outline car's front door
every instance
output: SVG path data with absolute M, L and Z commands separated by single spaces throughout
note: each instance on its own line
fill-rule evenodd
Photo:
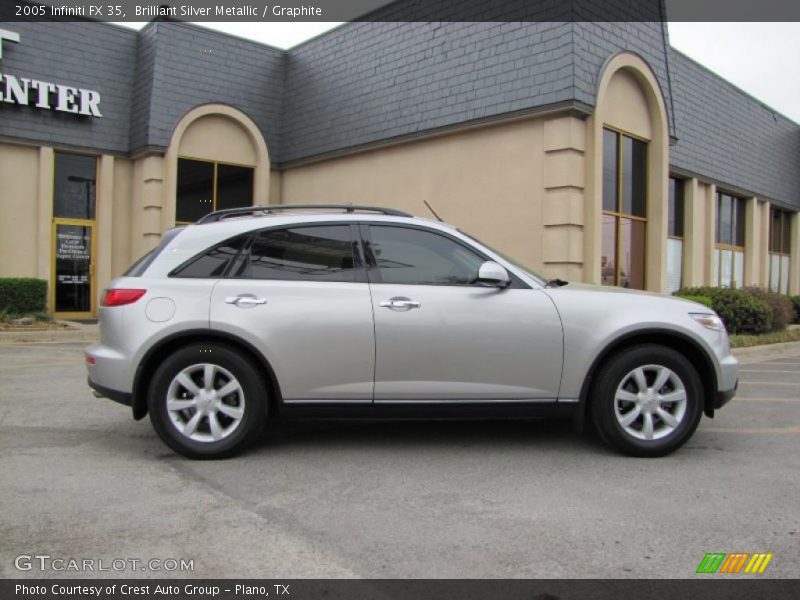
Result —
M 454 237 L 422 227 L 371 224 L 362 228 L 366 241 L 375 326 L 376 355 L 375 372 L 375 402 L 485 402 L 544 401 L 556 399 L 561 376 L 563 339 L 560 319 L 552 302 L 547 295 L 518 281 L 507 288 L 484 287 L 475 283 L 479 267 L 487 257 Z
M 355 225 L 334 223 L 264 229 L 248 244 L 229 273 L 215 285 L 212 295 L 210 313 L 211 327 L 248 340 L 269 360 L 281 389 L 283 401 L 287 403 L 372 402 L 374 367 L 374 334 L 370 293 L 354 234 Z

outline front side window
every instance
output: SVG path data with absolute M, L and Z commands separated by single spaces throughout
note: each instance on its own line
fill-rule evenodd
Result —
M 645 289 L 645 258 L 647 218 L 647 143 L 615 131 L 604 129 L 603 148 L 603 197 L 601 279 L 603 285 L 613 285 L 638 289 Z
M 352 282 L 356 280 L 357 256 L 349 225 L 323 225 L 282 229 L 266 230 L 259 233 L 235 270 L 233 277 L 254 279 Z
M 474 283 L 484 258 L 456 241 L 437 233 L 404 227 L 380 226 L 370 226 L 371 238 L 370 247 L 375 260 L 380 283 L 415 285 L 470 285 Z
M 745 210 L 745 200 L 723 192 L 717 192 L 716 240 L 712 270 L 712 285 L 722 287 L 734 287 L 741 286 L 744 280 Z
M 253 205 L 254 169 L 250 167 L 190 159 L 180 158 L 178 162 L 178 176 L 176 200 L 176 222 L 182 224 L 195 222 L 207 213 L 217 210 Z
M 771 291 L 788 294 L 789 289 L 789 268 L 791 248 L 790 227 L 792 213 L 787 211 L 772 207 L 771 212 L 769 245 L 770 261 L 770 278 L 769 283 Z
M 667 252 L 667 286 L 669 294 L 682 288 L 682 267 L 684 224 L 684 181 L 671 177 L 669 181 L 668 200 L 668 229 Z

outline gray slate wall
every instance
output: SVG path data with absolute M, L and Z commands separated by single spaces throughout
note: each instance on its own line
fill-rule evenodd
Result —
M 281 160 L 287 161 L 504 113 L 571 100 L 573 96 L 571 23 L 420 23 L 382 22 L 349 24 L 292 50 L 288 55 Z
M 666 24 L 661 22 L 625 22 L 611 23 L 575 22 L 574 27 L 574 37 L 575 95 L 576 99 L 592 106 L 596 106 L 596 94 L 603 67 L 608 59 L 619 52 L 626 51 L 636 54 L 646 61 L 653 71 L 659 83 L 666 107 L 669 124 L 670 135 L 676 136 L 669 64 Z
M 742 190 L 771 199 L 786 207 L 800 209 L 800 125 L 782 116 L 679 52 L 672 49 L 671 58 L 675 107 L 679 141 L 671 150 L 670 162 L 674 167 L 738 187 Z
M 143 109 L 149 101 L 149 110 L 136 110 L 132 124 L 134 135 L 131 150 L 135 152 L 147 146 L 161 148 L 168 146 L 173 129 L 186 112 L 199 105 L 209 103 L 222 103 L 231 105 L 248 115 L 260 129 L 265 139 L 273 162 L 280 152 L 278 144 L 281 113 L 284 94 L 283 88 L 285 53 L 278 49 L 187 24 L 158 21 L 143 31 L 142 62 L 137 80 L 143 82 L 149 78 L 152 83 L 149 100 L 141 100 Z M 154 47 L 149 56 L 148 44 Z
M 17 76 L 97 90 L 101 96 L 100 110 L 104 116 L 100 118 L 85 117 L 30 107 L 0 103 L 0 137 L 16 138 L 33 142 L 116 152 L 128 152 L 131 102 L 133 95 L 133 68 L 136 58 L 137 35 L 135 31 L 109 25 L 81 22 L 72 22 L 55 24 L 20 22 L 0 24 L 0 28 L 8 29 L 21 34 L 20 44 L 4 42 L 0 71 Z

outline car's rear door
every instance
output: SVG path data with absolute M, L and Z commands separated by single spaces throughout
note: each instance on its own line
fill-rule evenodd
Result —
M 480 265 L 487 258 L 463 242 L 442 232 L 400 224 L 373 224 L 362 227 L 366 244 L 375 319 L 376 362 L 375 367 L 375 403 L 412 402 L 494 402 L 553 401 L 557 398 L 561 375 L 563 338 L 560 319 L 550 298 L 540 290 L 532 289 L 519 280 L 505 290 L 473 284 Z
M 356 226 L 342 221 L 263 229 L 251 240 L 227 276 L 219 281 L 211 294 L 210 323 L 213 329 L 227 332 L 247 340 L 267 358 L 273 369 L 285 403 L 372 402 L 374 363 L 374 333 L 370 293 L 356 236 Z

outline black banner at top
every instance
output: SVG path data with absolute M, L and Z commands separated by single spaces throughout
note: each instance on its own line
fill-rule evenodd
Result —
M 69 21 L 82 20 L 144 22 L 156 19 L 171 19 L 195 22 L 243 21 L 256 22 L 298 22 L 383 21 L 393 22 L 482 21 L 488 22 L 531 21 L 585 22 L 724 21 L 800 21 L 800 3 L 796 0 L 393 0 L 76 0 L 1 0 L 0 5 L 0 21 Z

